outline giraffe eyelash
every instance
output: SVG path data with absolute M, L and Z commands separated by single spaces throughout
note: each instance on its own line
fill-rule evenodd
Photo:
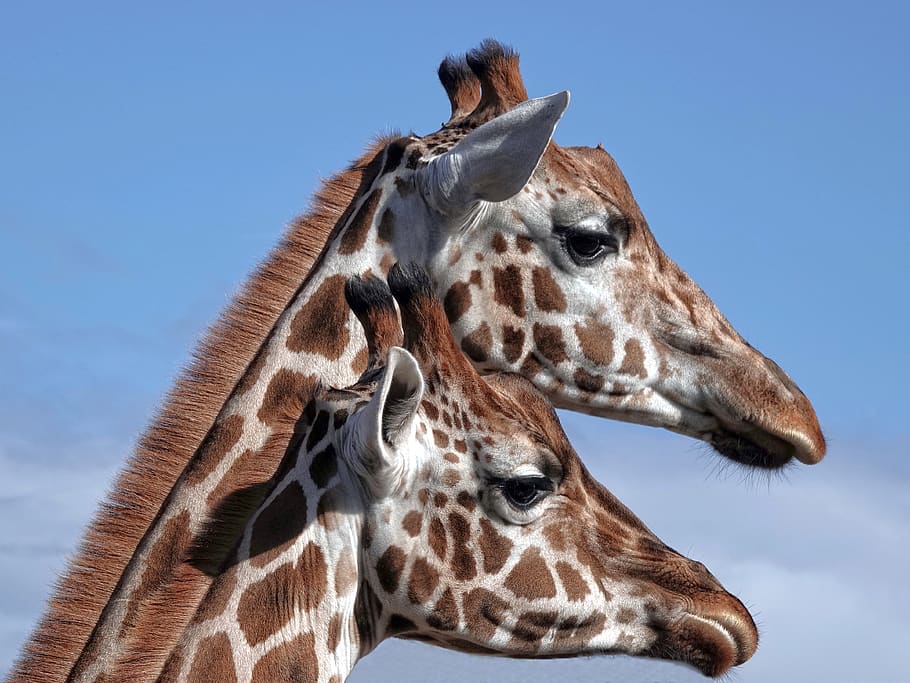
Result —
M 562 244 L 563 248 L 575 264 L 579 266 L 590 266 L 598 263 L 609 254 L 619 252 L 619 241 L 613 234 L 576 227 L 555 226 L 553 231 Z
M 547 477 L 540 475 L 526 476 L 492 479 L 488 482 L 502 497 L 511 507 L 521 512 L 526 512 L 538 504 L 555 490 L 554 482 Z

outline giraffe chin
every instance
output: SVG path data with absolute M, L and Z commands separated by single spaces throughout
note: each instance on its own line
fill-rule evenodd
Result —
M 641 655 L 655 658 L 677 660 L 691 665 L 709 677 L 720 677 L 734 667 L 746 662 L 755 652 L 758 642 L 758 635 L 753 623 L 746 624 L 731 614 L 711 617 L 688 613 L 683 616 L 669 629 L 661 629 L 656 642 Z

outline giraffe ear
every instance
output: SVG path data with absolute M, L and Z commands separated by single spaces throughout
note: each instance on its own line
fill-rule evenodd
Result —
M 414 429 L 415 418 L 424 393 L 424 382 L 416 359 L 405 349 L 393 346 L 389 351 L 384 373 L 374 394 L 357 423 L 356 453 L 352 454 L 356 468 L 377 491 L 388 491 L 390 486 L 400 479 L 405 463 L 401 452 L 407 448 Z
M 444 214 L 455 215 L 462 213 L 478 200 L 500 202 L 517 194 L 530 178 L 551 139 L 556 126 L 569 103 L 568 90 L 552 95 L 519 103 L 507 112 L 478 127 L 447 152 L 431 161 L 422 173 L 421 180 L 425 196 L 432 207 Z

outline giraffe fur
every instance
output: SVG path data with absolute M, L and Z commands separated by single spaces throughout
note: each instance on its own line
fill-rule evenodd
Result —
M 321 389 L 306 410 L 306 435 L 299 451 L 287 455 L 266 497 L 245 528 L 235 553 L 206 596 L 163 670 L 160 683 L 215 680 L 257 683 L 278 680 L 341 683 L 357 662 L 387 637 L 404 637 L 468 652 L 526 657 L 618 653 L 679 659 L 714 677 L 750 658 L 758 640 L 749 612 L 700 565 L 673 552 L 588 474 L 566 438 L 548 401 L 526 380 L 516 375 L 479 376 L 454 343 L 442 308 L 420 268 L 397 268 L 389 275 L 406 330 L 404 340 L 375 339 L 376 359 L 354 387 Z M 381 329 L 378 319 L 397 320 L 388 289 L 372 278 L 348 288 L 360 321 L 372 320 L 366 331 Z M 540 499 L 523 508 L 509 498 L 517 482 L 536 482 Z

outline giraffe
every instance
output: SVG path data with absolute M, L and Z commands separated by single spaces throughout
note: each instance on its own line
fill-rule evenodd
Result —
M 347 295 L 367 333 L 372 356 L 363 379 L 348 389 L 321 388 L 306 409 L 301 447 L 285 456 L 262 503 L 247 522 L 224 572 L 217 577 L 159 676 L 159 683 L 195 681 L 341 683 L 361 658 L 389 636 L 407 637 L 467 652 L 528 657 L 620 653 L 679 659 L 714 677 L 749 659 L 759 637 L 748 611 L 700 564 L 669 550 L 645 525 L 588 474 L 567 439 L 550 404 L 524 377 L 497 373 L 482 379 L 455 345 L 444 311 L 424 270 L 394 266 L 389 277 L 405 331 L 405 349 L 395 345 L 398 316 L 390 291 L 381 280 L 351 281 Z
M 435 134 L 384 137 L 319 191 L 309 214 L 297 220 L 215 327 L 176 386 L 88 531 L 14 671 L 11 680 L 53 681 L 135 677 L 148 662 L 165 657 L 178 627 L 190 619 L 249 515 L 259 505 L 278 463 L 301 440 L 299 416 L 321 382 L 343 387 L 355 381 L 367 364 L 370 349 L 342 294 L 349 275 L 385 274 L 396 260 L 414 261 L 428 268 L 461 349 L 482 372 L 517 371 L 534 382 L 557 406 L 666 428 L 704 440 L 728 458 L 756 467 L 780 467 L 794 459 L 811 464 L 824 457 L 825 443 L 810 403 L 788 376 L 737 334 L 705 294 L 660 250 L 615 162 L 600 148 L 561 148 L 550 140 L 568 104 L 568 92 L 528 101 L 515 53 L 490 40 L 463 58 L 446 58 L 438 72 L 451 104 L 451 119 Z M 229 518 L 212 538 L 205 537 L 212 517 Z M 197 561 L 194 549 L 205 542 L 205 561 Z M 150 649 L 148 632 L 160 636 Z

